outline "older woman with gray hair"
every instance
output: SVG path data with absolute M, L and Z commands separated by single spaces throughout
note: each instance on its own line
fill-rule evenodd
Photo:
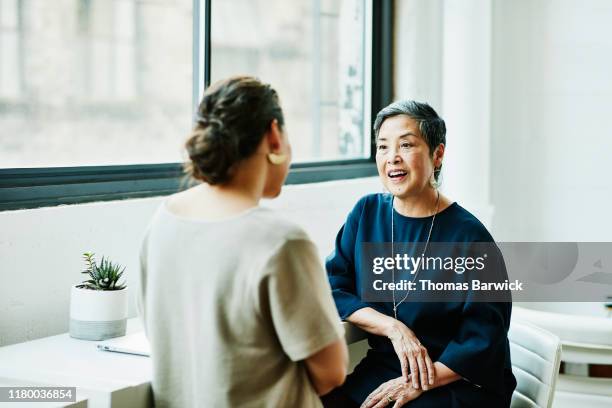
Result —
M 367 332 L 370 349 L 343 386 L 322 398 L 324 405 L 330 407 L 399 407 L 406 404 L 411 407 L 508 407 L 516 382 L 511 370 L 509 346 L 507 335 L 511 313 L 511 302 L 423 302 L 405 301 L 404 292 L 398 291 L 392 302 L 367 302 L 363 300 L 364 291 L 362 261 L 363 243 L 411 242 L 416 243 L 457 243 L 494 242 L 488 231 L 474 215 L 439 192 L 438 185 L 446 148 L 446 129 L 444 121 L 428 104 L 411 101 L 400 101 L 387 106 L 378 113 L 374 127 L 376 138 L 376 160 L 379 176 L 388 193 L 367 195 L 358 201 L 337 235 L 335 250 L 327 259 L 326 266 L 336 306 L 342 318 Z

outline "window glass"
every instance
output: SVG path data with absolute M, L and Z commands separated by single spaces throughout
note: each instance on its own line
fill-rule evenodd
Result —
M 192 112 L 192 76 L 193 0 L 73 0 L 51 1 L 0 0 L 0 167 L 43 167 L 177 162 L 182 161 L 182 144 L 191 126 Z
M 211 27 L 211 81 L 239 74 L 254 75 L 271 84 L 279 93 L 294 154 L 294 162 L 346 159 L 369 157 L 369 132 L 364 132 L 365 112 L 364 101 L 370 96 L 365 84 L 366 5 L 364 0 L 225 0 L 212 2 Z

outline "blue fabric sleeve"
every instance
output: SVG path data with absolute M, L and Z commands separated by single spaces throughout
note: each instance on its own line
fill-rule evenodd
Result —
M 369 305 L 361 301 L 357 293 L 356 285 L 355 256 L 356 237 L 363 208 L 365 199 L 361 199 L 349 214 L 345 223 L 341 228 L 337 235 L 335 243 L 335 250 L 326 258 L 326 268 L 334 300 L 341 319 L 344 320 L 354 312 Z
M 483 387 L 494 390 L 502 390 L 504 385 L 498 382 L 502 377 L 496 374 L 504 364 L 504 358 L 506 351 L 507 340 L 505 327 L 510 317 L 510 305 L 506 303 L 467 302 L 463 309 L 463 320 L 454 339 L 449 343 L 438 360 L 452 370 L 470 382 Z
M 487 302 L 471 301 L 478 296 L 470 292 L 462 309 L 461 322 L 455 336 L 442 353 L 438 360 L 439 361 L 471 383 L 496 391 L 504 389 L 503 375 L 496 375 L 504 367 L 510 365 L 506 358 L 509 354 L 507 338 L 511 315 L 512 304 L 507 302 Z M 495 271 L 500 274 L 500 278 L 507 277 L 505 266 L 501 252 L 498 251 L 496 258 L 497 264 Z

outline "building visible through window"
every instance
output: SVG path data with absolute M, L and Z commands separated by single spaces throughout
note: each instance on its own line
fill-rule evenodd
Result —
M 17 100 L 22 94 L 24 90 L 23 75 L 22 25 L 21 13 L 22 9 L 22 0 L 0 0 L 0 104 Z
M 87 100 L 106 102 L 134 100 L 139 90 L 137 77 L 139 49 L 137 26 L 137 14 L 140 2 L 135 0 L 110 1 L 106 0 L 80 0 L 78 8 L 78 37 L 81 66 L 82 91 Z
M 1 168 L 78 166 L 182 162 L 182 143 L 191 129 L 193 73 L 192 63 L 193 19 L 193 0 L 0 0 L 1 13 L 0 52 L 0 161 Z
M 280 94 L 287 121 L 288 130 L 294 149 L 296 161 L 318 161 L 369 157 L 369 134 L 365 134 L 365 99 L 369 97 L 369 90 L 365 90 L 366 24 L 366 2 L 362 0 L 224 0 L 212 2 L 211 53 L 212 81 L 234 74 L 252 74 L 270 83 Z
M 0 168 L 61 167 L 182 162 L 184 158 L 183 143 L 191 128 L 194 89 L 193 44 L 198 42 L 193 34 L 202 30 L 194 30 L 193 0 L 0 0 Z M 369 158 L 369 104 L 367 45 L 370 0 L 211 0 L 211 81 L 237 74 L 255 75 L 279 91 L 294 152 L 294 163 Z

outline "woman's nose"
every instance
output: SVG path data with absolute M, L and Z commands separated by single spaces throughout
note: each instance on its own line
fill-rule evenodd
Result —
M 389 164 L 396 164 L 400 162 L 401 160 L 401 158 L 397 151 L 398 150 L 392 149 L 388 151 L 387 162 Z

